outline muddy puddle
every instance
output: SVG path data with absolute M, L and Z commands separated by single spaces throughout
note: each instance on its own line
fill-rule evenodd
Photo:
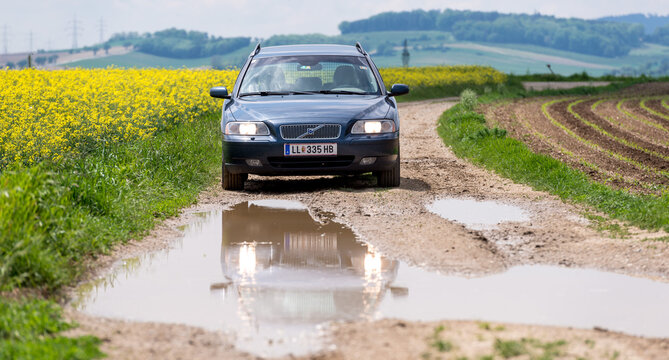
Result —
M 529 213 L 521 208 L 516 206 L 504 204 L 493 201 L 481 201 L 470 199 L 443 198 L 439 199 L 427 205 L 428 210 L 446 219 L 460 223 L 471 229 L 478 230 L 488 230 L 496 228 L 498 224 L 506 222 L 526 222 L 530 220 Z
M 300 203 L 271 200 L 238 204 L 229 210 L 205 213 L 184 230 L 184 236 L 169 249 L 119 263 L 109 275 L 79 288 L 79 296 L 72 305 L 88 314 L 129 320 L 180 323 L 221 331 L 240 349 L 262 356 L 299 355 L 323 349 L 326 322 L 399 318 L 409 320 L 461 319 L 590 328 L 596 326 L 637 335 L 669 337 L 669 312 L 665 310 L 669 299 L 669 284 L 597 271 L 543 266 L 520 266 L 501 274 L 471 279 L 442 275 L 405 264 L 381 255 L 370 246 L 358 242 L 350 229 L 334 222 L 322 224 L 312 219 L 306 207 Z

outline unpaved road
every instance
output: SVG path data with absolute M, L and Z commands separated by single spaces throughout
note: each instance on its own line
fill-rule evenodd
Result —
M 402 183 L 400 188 L 387 190 L 370 187 L 374 181 L 370 178 L 264 178 L 251 176 L 243 192 L 227 192 L 215 187 L 201 194 L 198 204 L 186 210 L 181 217 L 166 221 L 141 242 L 132 242 L 93 264 L 90 278 L 107 270 L 114 261 L 165 247 L 180 234 L 179 227 L 189 222 L 195 212 L 225 208 L 240 202 L 267 198 L 297 200 L 307 205 L 315 218 L 330 218 L 348 225 L 363 239 L 387 256 L 449 274 L 476 276 L 500 272 L 511 266 L 522 264 L 550 264 L 571 267 L 594 268 L 669 282 L 669 244 L 643 239 L 667 235 L 630 229 L 632 236 L 623 240 L 609 237 L 597 231 L 580 215 L 583 209 L 564 203 L 552 196 L 509 181 L 457 158 L 438 138 L 435 128 L 438 117 L 454 103 L 446 101 L 428 101 L 400 105 L 402 121 Z M 519 325 L 505 325 L 497 330 L 484 330 L 475 322 L 445 321 L 443 336 L 453 342 L 454 350 L 447 354 L 473 357 L 492 354 L 494 339 L 517 339 L 530 337 L 545 341 L 566 340 L 565 357 L 609 358 L 617 352 L 625 359 L 659 359 L 669 352 L 669 340 L 645 339 L 602 331 Z M 67 314 L 82 325 L 73 334 L 91 333 L 103 339 L 103 350 L 114 358 L 255 358 L 233 349 L 220 334 L 180 325 L 147 324 L 94 318 L 70 309 Z M 414 359 L 431 350 L 428 338 L 438 323 L 417 323 L 384 320 L 375 322 L 339 324 L 331 328 L 331 348 L 313 358 L 332 359 L 385 358 Z M 522 207 L 532 215 L 529 222 L 504 224 L 494 230 L 476 231 L 446 220 L 426 210 L 425 205 L 441 197 L 450 197 L 497 201 Z

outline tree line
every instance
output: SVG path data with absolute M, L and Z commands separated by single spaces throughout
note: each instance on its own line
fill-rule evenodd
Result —
M 431 30 L 451 32 L 457 40 L 497 43 L 519 43 L 536 45 L 586 54 L 609 57 L 627 55 L 630 50 L 641 45 L 644 37 L 643 25 L 578 19 L 572 18 L 568 19 L 538 14 L 531 15 L 523 14 L 504 14 L 496 12 L 464 11 L 445 9 L 428 11 L 420 10 L 401 12 L 387 12 L 375 15 L 369 18 L 350 22 L 346 21 L 339 24 L 339 28 L 342 34 L 384 31 Z
M 226 54 L 249 45 L 251 37 L 233 37 L 229 38 L 210 36 L 207 32 L 189 31 L 173 28 L 151 33 L 146 33 L 141 35 L 135 32 L 114 34 L 106 43 L 119 43 L 125 46 L 133 46 L 138 51 L 149 54 L 158 56 L 174 58 L 198 58 Z

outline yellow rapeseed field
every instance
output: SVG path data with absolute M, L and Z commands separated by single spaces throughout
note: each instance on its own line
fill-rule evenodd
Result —
M 110 68 L 106 69 L 40 70 L 0 70 L 0 167 L 15 162 L 31 164 L 46 159 L 59 160 L 68 155 L 77 155 L 106 144 L 150 137 L 157 131 L 169 128 L 179 123 L 189 122 L 206 112 L 217 111 L 222 102 L 208 97 L 208 90 L 213 86 L 226 86 L 231 90 L 237 75 L 237 70 L 205 70 L 127 69 Z M 394 83 L 405 83 L 412 87 L 444 86 L 469 84 L 476 85 L 502 83 L 505 79 L 505 75 L 491 68 L 474 66 L 440 66 L 417 68 L 394 68 L 380 69 L 385 83 L 389 86 Z
M 458 66 L 442 66 L 420 67 L 396 68 L 384 68 L 379 70 L 385 84 L 389 86 L 395 83 L 403 83 L 413 87 L 423 87 L 463 85 L 493 85 L 502 83 L 506 81 L 506 74 L 498 71 L 491 67 L 460 65 Z
M 209 88 L 216 85 L 224 85 L 231 88 L 238 71 L 229 71 L 138 69 L 110 69 L 86 70 L 82 69 L 53 71 L 28 69 L 19 71 L 12 70 L 0 71 L 0 164 L 14 162 L 34 163 L 44 159 L 59 160 L 63 155 L 80 153 L 105 142 L 111 143 L 149 137 L 158 130 L 168 128 L 178 123 L 188 122 L 205 112 L 215 109 L 221 104 L 208 96 Z

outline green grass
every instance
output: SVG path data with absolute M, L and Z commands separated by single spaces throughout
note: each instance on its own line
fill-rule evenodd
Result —
M 450 146 L 457 155 L 494 171 L 516 182 L 530 185 L 538 190 L 547 191 L 569 201 L 586 204 L 597 210 L 607 214 L 612 218 L 622 220 L 643 228 L 669 230 L 669 192 L 659 196 L 633 194 L 623 190 L 616 190 L 591 180 L 583 172 L 573 169 L 556 159 L 543 155 L 534 153 L 523 143 L 515 139 L 506 137 L 504 131 L 487 128 L 484 116 L 475 112 L 465 110 L 458 104 L 444 113 L 439 121 L 438 131 L 446 145 Z
M 29 300 L 17 301 L 0 299 L 0 359 L 89 359 L 100 358 L 104 355 L 98 350 L 100 340 L 91 336 L 85 336 L 73 338 L 55 335 L 60 332 L 71 328 L 75 325 L 62 321 L 60 308 L 50 301 L 38 300 Z
M 53 300 L 64 286 L 71 284 L 85 269 L 85 259 L 109 251 L 115 244 L 140 237 L 160 219 L 177 214 L 179 209 L 194 202 L 199 192 L 214 181 L 220 168 L 220 155 L 219 114 L 211 114 L 148 139 L 131 143 L 100 146 L 96 151 L 83 157 L 68 159 L 61 163 L 44 162 L 31 167 L 17 166 L 5 169 L 0 174 L 0 228 L 4 230 L 0 242 L 0 290 L 6 292 L 20 292 L 25 288 L 35 289 L 43 296 Z M 91 339 L 68 339 L 54 334 L 71 326 L 59 322 L 54 301 L 40 302 L 33 297 L 14 303 L 3 300 L 0 309 L 0 322 L 6 331 L 2 335 L 3 345 L 0 353 L 2 358 L 89 358 L 97 343 Z M 43 325 L 48 336 L 27 336 Z M 78 355 L 77 348 L 87 352 Z
M 505 359 L 513 358 L 527 354 L 530 360 L 552 360 L 563 355 L 563 349 L 567 344 L 564 340 L 560 340 L 553 342 L 542 342 L 536 339 L 528 338 L 523 338 L 519 341 L 513 340 L 506 340 L 496 339 L 493 346 L 495 352 Z

